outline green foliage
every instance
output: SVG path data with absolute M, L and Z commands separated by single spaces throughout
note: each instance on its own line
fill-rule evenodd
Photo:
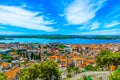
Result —
M 34 53 L 32 51 L 31 55 L 31 59 L 35 58 L 34 57 Z
M 77 68 L 79 67 L 75 67 L 75 63 L 73 62 L 71 63 L 70 63 L 69 67 L 66 68 L 68 69 L 66 69 L 68 73 L 68 74 L 74 71 L 77 73 L 79 69 Z
M 29 70 L 30 69 L 26 68 L 19 71 L 21 72 L 18 74 L 18 79 L 21 80 L 29 80 L 30 79 L 30 75 Z
M 39 64 L 35 64 L 27 68 L 20 70 L 20 72 L 18 76 L 19 80 L 37 80 L 37 78 L 39 78 L 43 80 L 50 80 L 54 77 L 53 76 L 57 79 L 55 80 L 58 80 L 60 76 L 60 73 L 56 63 L 52 61 L 44 61 Z
M 78 72 L 79 68 L 78 67 L 74 67 L 73 70 L 77 72 Z
M 72 73 L 71 72 L 75 71 L 77 74 L 79 72 L 79 68 L 77 67 L 69 67 L 66 69 L 68 73 L 68 75 Z
M 3 62 L 0 62 L 0 66 L 2 63 Z
M 12 60 L 12 59 L 13 58 L 9 58 L 7 59 L 10 64 Z
M 91 71 L 96 71 L 100 68 L 98 66 L 88 65 L 85 67 L 86 70 Z
M 72 62 L 68 65 L 70 66 L 66 69 L 68 73 L 69 72 L 73 72 L 72 71 L 78 72 L 79 68 L 75 66 L 75 64 L 76 63 Z
M 8 78 L 2 73 L 0 73 L 0 80 L 8 80 Z
M 78 80 L 92 80 L 91 76 L 87 75 L 89 76 L 83 75 L 81 76 L 83 77 Z
M 112 73 L 109 77 L 109 80 L 120 80 L 120 68 L 118 69 Z
M 120 39 L 120 36 L 107 36 L 103 35 L 105 36 L 101 35 L 103 36 L 94 36 L 93 39 L 104 39 L 111 40 Z
M 10 51 L 14 52 L 16 50 L 13 49 Z
M 19 49 L 15 51 L 17 52 L 16 53 L 19 55 L 21 51 Z
M 66 70 L 68 71 L 66 72 L 72 72 L 73 69 L 70 67 L 69 66 Z
M 9 39 L 20 38 L 37 38 L 50 39 L 70 39 L 75 38 L 88 39 L 113 39 L 117 40 L 115 39 L 120 39 L 120 36 L 119 35 L 117 36 L 118 35 L 114 36 L 102 36 L 104 35 L 100 36 L 96 36 L 92 37 L 94 36 L 86 37 L 88 36 L 84 36 L 78 35 L 80 36 L 76 35 L 62 35 L 56 34 L 58 35 L 42 35 L 34 36 L 36 35 L 32 36 L 34 35 L 28 36 L 14 36 L 16 35 L 12 36 L 5 36 L 7 35 L 3 36 L 0 36 L 0 39 L 5 40 L 3 39 L 11 38 Z
M 7 55 L 2 55 L 2 58 L 5 59 L 10 63 L 11 63 L 12 59 L 12 57 Z
M 92 80 L 91 76 L 89 74 L 87 78 L 89 79 L 87 80 Z
M 71 62 L 69 66 L 72 68 L 74 68 L 75 67 L 75 63 L 73 62 Z
M 47 54 L 47 51 L 44 51 L 43 54 Z
M 120 53 L 119 52 L 113 53 L 109 52 L 111 51 L 105 50 L 103 51 L 101 51 L 100 54 L 99 53 L 96 57 L 96 62 L 98 66 L 103 67 L 109 67 L 109 65 L 116 65 L 116 68 L 120 60 Z
M 26 65 L 27 63 L 27 61 L 20 63 Z
M 88 79 L 86 75 L 83 75 L 83 80 L 88 80 Z
M 49 80 L 50 79 L 51 80 L 52 75 L 53 76 L 57 79 L 59 79 L 60 75 L 60 73 L 56 63 L 53 61 L 44 61 L 40 63 L 39 66 L 40 72 L 41 70 L 39 77 L 45 80 Z
M 38 77 L 40 72 L 39 70 L 39 66 L 36 64 L 34 65 L 33 65 L 27 68 L 20 70 L 20 73 L 18 75 L 18 79 L 21 80 L 37 80 Z
M 58 47 L 62 49 L 65 47 L 63 44 L 59 44 Z
M 19 50 L 15 50 L 16 54 L 21 55 L 23 54 L 21 53 L 27 50 L 25 49 L 17 49 Z
M 40 56 L 39 55 L 35 55 L 35 59 L 38 59 L 36 60 L 40 59 Z
M 71 73 L 68 73 L 67 76 L 69 78 L 73 77 L 72 76 Z
M 47 49 L 47 46 L 43 46 L 44 49 Z
M 81 80 L 88 80 L 88 77 L 86 75 L 82 75 L 82 78 L 78 79 Z

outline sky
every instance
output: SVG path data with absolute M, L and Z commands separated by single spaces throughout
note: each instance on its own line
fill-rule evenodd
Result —
M 75 35 L 120 35 L 120 0 L 0 0 L 0 35 L 31 35 L 50 34 L 56 34 Z

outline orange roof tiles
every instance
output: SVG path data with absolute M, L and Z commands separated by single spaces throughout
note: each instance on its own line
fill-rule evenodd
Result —
M 8 65 L 10 64 L 6 62 L 2 62 L 1 66 L 6 67 L 10 66 Z
M 85 60 L 90 63 L 92 63 L 96 62 L 92 59 L 88 60 Z
M 15 52 L 10 52 L 7 54 L 15 55 L 17 53 Z
M 20 70 L 20 68 L 18 67 L 14 67 L 16 66 L 12 67 L 13 68 L 9 71 L 5 72 L 5 74 L 10 80 L 14 80 L 14 78 L 16 75 Z
M 54 56 L 50 56 L 50 60 L 54 60 L 56 58 Z
M 67 61 L 67 59 L 60 59 L 60 61 Z
M 115 70 L 115 66 L 114 65 L 110 65 L 110 70 L 112 70 L 110 71 Z
M 75 60 L 87 60 L 84 58 L 72 58 Z
M 78 45 L 72 45 L 72 48 L 78 48 L 80 46 Z
M 61 56 L 60 59 L 65 59 L 65 56 Z
M 0 57 L 2 57 L 2 54 L 0 54 Z

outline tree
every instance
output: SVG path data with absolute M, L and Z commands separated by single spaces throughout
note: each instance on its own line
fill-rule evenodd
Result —
M 29 59 L 28 53 L 26 53 L 26 58 Z
M 47 46 L 43 46 L 44 49 L 47 49 Z
M 69 73 L 73 71 L 74 70 L 75 64 L 76 63 L 72 62 L 68 65 L 70 66 L 67 68 L 67 72 Z
M 18 75 L 18 79 L 21 80 L 37 80 L 39 78 L 43 80 L 52 80 L 54 78 L 56 80 L 58 80 L 60 76 L 60 73 L 56 63 L 53 61 L 44 61 L 39 64 L 35 64 L 31 66 L 24 69 L 20 70 L 20 73 Z
M 96 57 L 96 62 L 98 66 L 103 67 L 108 67 L 112 62 L 112 58 L 111 60 L 112 56 L 112 53 L 109 52 L 111 51 L 105 50 L 101 51 Z
M 79 70 L 79 68 L 78 67 L 74 67 L 73 69 L 77 74 Z
M 40 73 L 39 77 L 42 79 L 47 80 L 52 80 L 52 76 L 53 77 L 57 80 L 59 79 L 60 75 L 59 68 L 58 68 L 56 63 L 53 61 L 44 61 L 39 64 Z
M 120 52 L 117 52 L 113 54 L 111 58 L 111 59 L 113 62 L 111 63 L 117 67 L 118 67 L 118 65 L 120 62 Z
M 106 56 L 109 55 L 110 55 L 110 51 L 106 50 L 104 50 L 100 52 L 96 57 L 96 61 L 97 65 L 102 66 L 102 67 L 106 65 L 104 64 L 108 63 L 106 62 L 108 57 Z
M 112 73 L 109 77 L 109 80 L 120 80 L 120 68 L 118 69 Z
M 0 73 L 0 80 L 8 80 L 8 78 L 2 73 Z
M 31 59 L 35 58 L 34 57 L 34 53 L 32 51 L 31 55 Z
M 106 50 L 102 51 L 101 50 L 100 55 L 99 53 L 96 57 L 96 62 L 98 66 L 103 67 L 109 67 L 111 65 L 116 65 L 114 66 L 118 67 L 118 63 L 120 62 L 120 53 L 119 52 L 111 53 L 110 51 Z
M 69 67 L 66 69 L 68 73 L 72 72 L 73 68 Z
M 35 64 L 31 66 L 24 69 L 21 69 L 18 75 L 18 79 L 21 80 L 36 80 L 39 76 L 40 72 L 38 64 Z
M 30 78 L 30 74 L 27 68 L 20 70 L 19 74 L 18 75 L 18 80 L 29 80 Z M 31 80 L 32 80 L 32 79 L 31 78 Z
M 62 49 L 65 47 L 63 44 L 59 44 L 58 47 Z
M 79 79 L 82 80 L 88 80 L 88 77 L 85 75 L 81 75 L 83 76 Z
M 76 67 L 75 66 L 75 62 L 72 62 L 68 65 L 72 68 Z
M 39 52 L 39 58 L 41 62 L 41 52 Z
M 94 66 L 90 64 L 91 65 L 87 65 L 85 68 L 85 70 L 92 71 L 97 71 L 99 67 L 100 66 Z
M 20 52 L 20 49 L 16 50 L 16 52 L 19 56 Z
M 2 58 L 7 60 L 7 62 L 11 63 L 12 59 L 12 56 L 10 55 L 5 55 L 7 54 L 3 55 L 2 54 Z
M 43 54 L 47 54 L 47 51 L 44 51 Z

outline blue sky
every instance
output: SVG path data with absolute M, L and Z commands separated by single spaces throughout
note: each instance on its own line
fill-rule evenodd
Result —
M 75 34 L 80 35 L 120 35 L 120 0 L 0 0 L 0 34 L 3 35 L 31 35 L 36 34 L 34 35 L 45 34 L 66 34 L 71 35 Z

